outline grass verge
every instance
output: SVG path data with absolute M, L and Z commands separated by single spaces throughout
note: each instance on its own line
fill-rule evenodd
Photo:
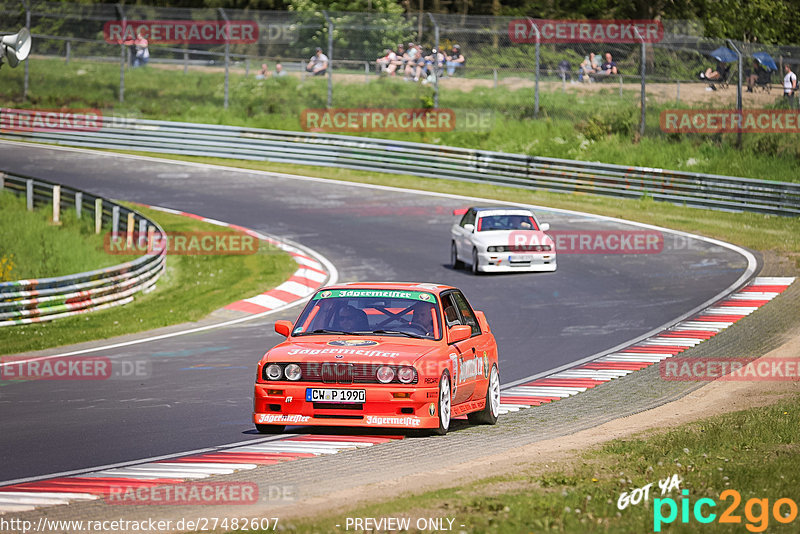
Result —
M 800 472 L 795 468 L 800 440 L 800 398 L 794 397 L 768 407 L 755 408 L 713 417 L 653 435 L 639 434 L 627 439 L 618 439 L 583 453 L 569 463 L 543 469 L 538 465 L 513 475 L 488 478 L 462 487 L 443 489 L 363 507 L 327 517 L 283 524 L 284 532 L 344 532 L 347 518 L 411 517 L 412 533 L 419 518 L 453 518 L 453 530 L 473 533 L 570 532 L 612 532 L 616 534 L 656 532 L 654 518 L 657 507 L 662 517 L 668 517 L 669 503 L 657 504 L 656 499 L 675 499 L 677 514 L 670 525 L 660 525 L 661 530 L 679 533 L 704 532 L 783 532 L 797 532 L 800 517 L 782 525 L 772 512 L 777 499 L 790 498 L 797 504 L 797 488 L 800 484 Z M 619 496 L 652 483 L 647 500 L 618 509 Z M 734 496 L 722 495 L 724 490 L 737 490 L 742 501 L 731 512 L 740 519 L 740 524 L 719 523 L 722 513 L 734 504 Z M 703 525 L 693 514 L 695 503 L 702 498 L 712 499 L 717 505 L 712 508 L 706 503 L 702 508 L 702 515 L 717 514 L 713 522 Z M 675 474 L 680 481 L 679 487 L 662 495 L 658 482 L 672 479 Z M 682 523 L 682 490 L 688 490 L 688 519 Z M 780 521 L 787 521 L 790 508 L 784 504 L 777 514 Z M 765 499 L 766 508 L 760 503 L 750 503 L 751 499 Z
M 529 87 L 519 89 L 476 87 L 468 91 L 442 88 L 439 107 L 489 114 L 491 125 L 485 129 L 458 122 L 452 132 L 432 132 L 362 133 L 358 135 L 552 157 L 644 166 L 772 180 L 798 181 L 797 165 L 800 160 L 800 133 L 744 134 L 742 150 L 735 148 L 736 134 L 667 134 L 659 128 L 661 111 L 676 107 L 675 102 L 661 103 L 654 100 L 648 103 L 645 137 L 639 139 L 639 96 L 629 91 L 621 97 L 615 87 L 565 93 L 553 86 L 540 92 L 540 112 L 535 119 L 534 90 Z M 262 80 L 232 72 L 229 85 L 230 107 L 224 110 L 224 75 L 220 72 L 187 71 L 151 67 L 126 71 L 124 104 L 118 101 L 119 65 L 76 60 L 66 64 L 61 60 L 36 57 L 29 61 L 30 87 L 27 101 L 21 103 L 23 68 L 6 71 L 0 91 L 0 106 L 42 109 L 98 109 L 109 115 L 298 131 L 301 127 L 301 115 L 304 109 L 327 107 L 327 81 L 316 78 L 302 80 L 292 76 Z M 429 108 L 433 106 L 432 87 L 379 78 L 367 83 L 335 83 L 333 105 L 339 108 Z M 785 105 L 778 94 L 772 107 Z
M 262 245 L 257 254 L 248 255 L 172 255 L 168 257 L 166 270 L 158 282 L 155 290 L 145 295 L 138 295 L 133 302 L 124 306 L 38 324 L 0 328 L 0 354 L 11 354 L 43 349 L 51 347 L 118 336 L 200 319 L 212 311 L 232 302 L 264 291 L 286 280 L 296 268 L 296 263 L 289 255 L 273 247 Z M 186 217 L 156 211 L 131 204 L 126 204 L 159 223 L 168 232 L 233 232 L 228 229 Z M 122 256 L 112 256 L 111 264 L 121 263 Z M 104 254 L 101 242 L 97 253 Z
M 0 274 L 0 281 L 8 281 L 33 278 L 41 278 L 61 276 L 103 268 L 132 260 L 136 256 L 110 256 L 103 251 L 103 236 L 94 233 L 93 217 L 76 218 L 74 210 L 64 210 L 61 215 L 61 225 L 52 224 L 52 204 L 42 206 L 31 212 L 27 212 L 25 199 L 7 191 L 0 191 L 0 259 L 6 258 L 6 267 Z

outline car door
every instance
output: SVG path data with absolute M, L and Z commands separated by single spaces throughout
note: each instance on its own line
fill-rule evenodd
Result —
M 446 324 L 448 328 L 457 324 L 470 326 L 472 333 L 471 337 L 451 345 L 454 351 L 451 355 L 451 359 L 454 359 L 453 366 L 452 386 L 453 392 L 453 405 L 466 402 L 472 398 L 478 376 L 482 377 L 484 361 L 483 352 L 479 350 L 481 346 L 481 331 L 477 318 L 464 297 L 457 289 L 441 295 Z M 449 310 L 454 309 L 454 313 Z
M 474 208 L 470 208 L 462 218 L 456 230 L 458 234 L 456 241 L 459 258 L 463 260 L 466 259 L 471 258 L 472 244 L 472 238 L 473 232 L 464 227 L 469 224 L 474 226 L 476 219 L 476 212 Z

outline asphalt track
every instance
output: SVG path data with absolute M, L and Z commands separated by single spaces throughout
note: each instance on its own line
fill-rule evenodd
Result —
M 439 282 L 461 287 L 475 308 L 485 311 L 498 341 L 503 384 L 573 362 L 637 337 L 684 314 L 734 283 L 748 267 L 745 258 L 732 250 L 703 241 L 665 234 L 663 251 L 656 254 L 561 254 L 556 273 L 475 276 L 448 268 L 449 227 L 454 221 L 451 209 L 465 206 L 464 200 L 349 185 L 341 183 L 121 157 L 110 154 L 73 151 L 0 143 L 0 168 L 63 183 L 109 197 L 163 206 L 233 223 L 292 240 L 319 251 L 336 265 L 341 281 L 393 280 Z M 6 384 L 0 391 L 0 482 L 167 454 L 256 438 L 250 419 L 254 366 L 264 351 L 282 339 L 270 327 L 275 318 L 295 319 L 299 307 L 285 312 L 229 327 L 94 353 L 108 358 L 147 362 L 151 373 L 145 380 L 67 381 L 36 381 Z M 551 223 L 553 230 L 632 230 L 638 228 L 589 216 L 539 210 L 540 219 Z

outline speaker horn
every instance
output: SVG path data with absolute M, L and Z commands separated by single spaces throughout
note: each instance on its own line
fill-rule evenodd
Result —
M 19 63 L 27 58 L 31 50 L 32 42 L 30 31 L 26 28 L 22 28 L 18 33 L 11 35 L 3 36 L 0 40 L 0 46 L 1 50 L 5 56 L 8 63 L 12 67 L 16 67 Z M 2 64 L 2 58 L 0 55 L 0 64 Z

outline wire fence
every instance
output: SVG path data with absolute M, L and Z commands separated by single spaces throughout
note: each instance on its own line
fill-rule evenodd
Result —
M 146 21 L 148 31 L 182 21 L 200 25 L 213 22 L 217 27 L 247 23 L 256 29 L 251 39 L 217 33 L 189 42 L 150 37 L 149 41 L 149 69 L 156 65 L 224 72 L 223 108 L 230 106 L 230 75 L 250 77 L 275 76 L 277 62 L 289 77 L 324 78 L 327 90 L 321 103 L 324 107 L 466 107 L 517 118 L 545 118 L 590 122 L 592 117 L 614 116 L 599 128 L 632 128 L 642 135 L 664 131 L 657 113 L 648 113 L 648 107 L 661 112 L 665 107 L 718 109 L 797 108 L 797 97 L 783 98 L 784 65 L 798 71 L 800 47 L 756 44 L 705 38 L 703 28 L 693 21 L 662 21 L 657 39 L 635 34 L 626 39 L 584 40 L 548 35 L 548 21 L 520 18 L 434 14 L 430 13 L 294 12 L 221 9 L 190 9 L 118 4 L 79 4 L 30 0 L 0 0 L 0 13 L 6 34 L 26 25 L 34 36 L 33 56 L 24 66 L 41 56 L 120 63 L 119 101 L 125 100 L 125 77 L 135 60 L 134 30 Z M 355 106 L 350 85 L 371 83 L 381 79 L 425 87 L 425 93 L 394 85 L 394 97 L 386 98 L 386 90 L 372 99 L 362 94 L 364 106 Z M 314 74 L 306 69 L 318 46 L 327 58 L 327 68 Z M 589 70 L 594 56 L 595 67 L 612 60 L 617 68 L 607 76 Z M 727 59 L 721 79 L 701 78 L 700 74 L 719 72 L 719 50 Z M 108 29 L 112 23 L 127 30 L 128 41 L 113 38 Z M 481 105 L 463 95 L 467 93 L 483 95 Z M 29 91 L 26 73 L 23 100 Z M 524 27 L 524 38 L 514 33 Z

